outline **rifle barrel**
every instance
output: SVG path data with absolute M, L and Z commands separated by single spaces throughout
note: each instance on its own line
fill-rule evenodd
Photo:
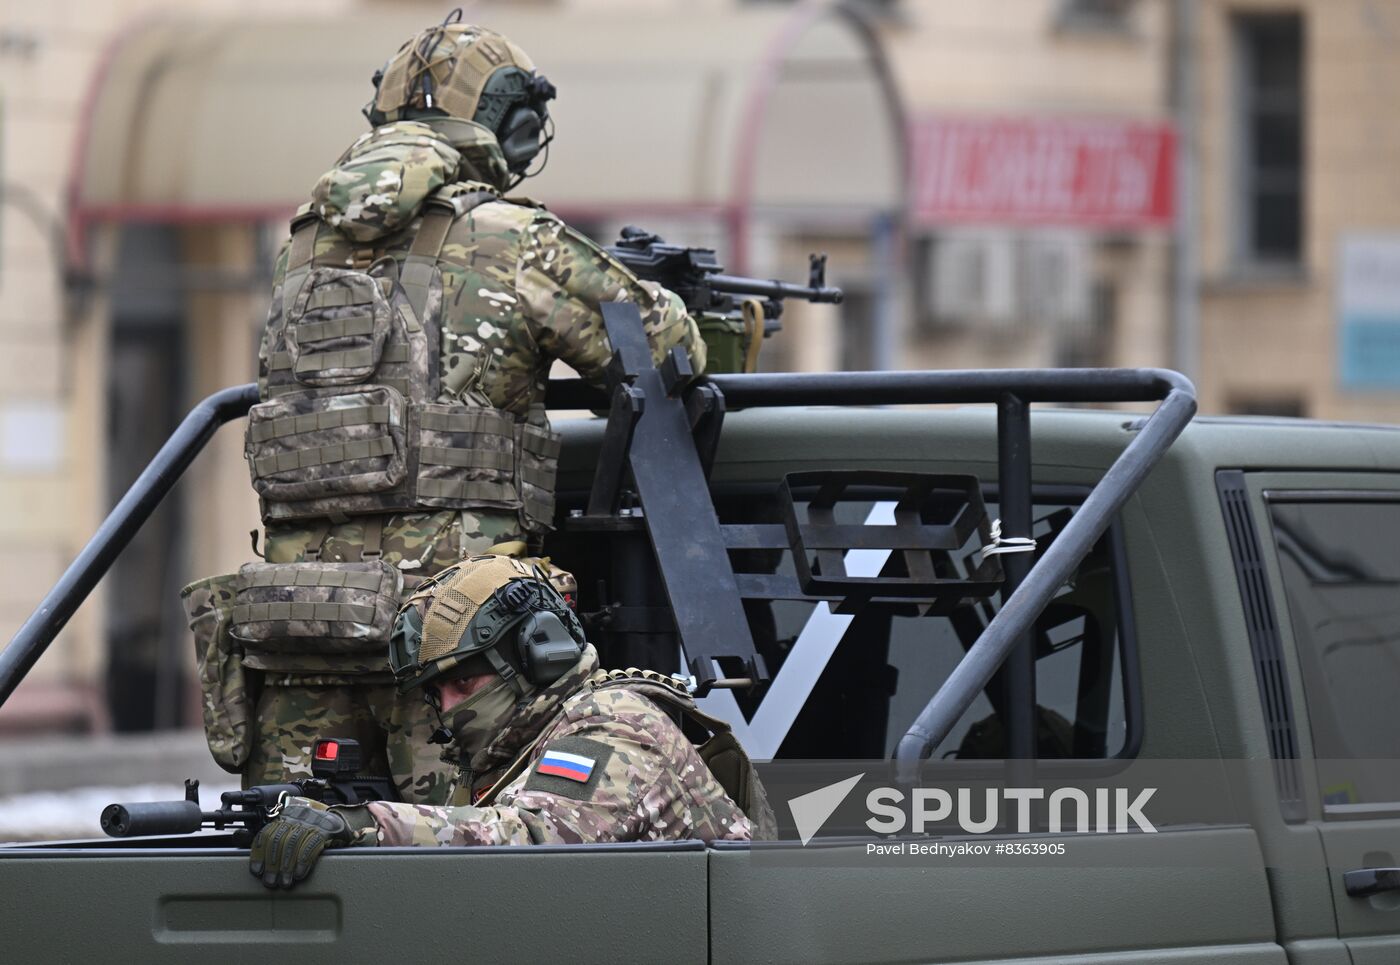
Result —
M 268 785 L 259 785 L 245 789 L 223 792 L 221 799 L 225 810 L 236 806 L 269 808 L 277 804 L 282 795 L 293 796 L 316 796 L 322 786 L 313 779 L 307 781 Z
M 202 827 L 205 816 L 197 802 L 185 800 L 150 802 L 110 805 L 102 812 L 100 823 L 105 833 L 113 837 L 127 837 L 194 833 Z
M 831 287 L 811 287 L 774 280 L 763 280 L 720 274 L 713 274 L 706 277 L 707 284 L 715 290 L 730 293 L 779 299 L 788 298 L 798 298 L 813 302 L 837 304 L 842 302 L 844 295 L 842 289 Z

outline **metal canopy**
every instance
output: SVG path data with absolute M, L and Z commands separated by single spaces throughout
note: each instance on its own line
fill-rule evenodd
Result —
M 716 213 L 767 206 L 860 215 L 899 208 L 903 191 L 902 123 L 891 82 L 873 37 L 853 14 L 835 7 L 800 5 L 797 9 L 648 11 L 533 8 L 480 4 L 471 15 L 518 41 L 561 91 L 552 108 L 558 131 L 547 170 L 524 188 L 562 211 Z M 72 173 L 71 212 L 78 225 L 97 220 L 226 220 L 280 216 L 305 199 L 316 179 L 366 126 L 359 110 L 370 95 L 369 74 L 426 22 L 424 9 L 353 14 L 338 20 L 147 20 L 115 42 L 93 80 Z

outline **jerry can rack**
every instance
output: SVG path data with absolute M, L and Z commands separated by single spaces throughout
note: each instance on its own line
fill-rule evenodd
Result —
M 881 606 L 944 614 L 960 602 L 1001 593 L 1005 602 L 899 743 L 896 756 L 905 768 L 916 768 L 1004 664 L 1009 693 L 1008 758 L 1034 758 L 1034 622 L 1195 413 L 1194 386 L 1179 373 L 1157 369 L 989 370 L 714 375 L 695 378 L 680 349 L 655 366 L 635 305 L 609 302 L 602 311 L 614 350 L 606 393 L 577 379 L 549 383 L 548 408 L 607 410 L 607 422 L 586 508 L 561 520 L 565 532 L 645 535 L 663 589 L 666 607 L 620 606 L 610 616 L 678 642 L 697 695 L 718 687 L 759 687 L 769 678 L 743 610 L 743 599 L 826 600 L 838 613 Z M 975 476 L 855 471 L 789 474 L 780 482 L 779 518 L 769 523 L 720 525 L 708 484 L 727 407 L 878 406 L 938 403 L 989 404 L 997 406 L 999 521 L 989 521 Z M 220 425 L 245 416 L 258 399 L 256 384 L 223 389 L 200 402 L 181 423 L 0 655 L 0 704 L 4 703 Z M 1160 403 L 1033 565 L 1030 552 L 996 552 L 995 547 L 1024 546 L 1032 534 L 1030 404 L 1151 402 Z M 872 497 L 895 503 L 893 525 L 840 525 L 834 510 L 843 500 Z M 791 551 L 796 575 L 736 572 L 729 552 L 756 549 Z M 851 576 L 843 563 L 847 550 L 888 549 L 900 572 L 874 577 Z M 805 520 L 796 508 L 799 494 L 807 498 Z

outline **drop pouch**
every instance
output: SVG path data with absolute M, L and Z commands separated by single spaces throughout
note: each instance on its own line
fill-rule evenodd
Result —
M 388 643 L 403 591 L 402 572 L 379 559 L 354 562 L 249 563 L 240 568 L 229 633 L 245 652 L 248 664 L 267 670 L 360 673 L 387 669 Z
M 204 729 L 211 754 L 220 767 L 231 773 L 240 773 L 250 754 L 253 738 L 252 721 L 260 678 L 259 672 L 243 667 L 243 646 L 229 634 L 239 577 L 236 573 L 205 578 L 190 584 L 181 591 L 181 599 L 193 637 L 197 673 L 201 690 Z

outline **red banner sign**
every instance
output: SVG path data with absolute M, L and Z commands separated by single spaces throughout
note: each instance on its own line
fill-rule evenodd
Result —
M 1051 224 L 1128 228 L 1160 227 L 1172 222 L 1176 140 L 1171 124 L 1112 120 L 1047 119 L 985 119 L 936 116 L 916 119 L 912 126 L 914 216 L 922 223 Z

